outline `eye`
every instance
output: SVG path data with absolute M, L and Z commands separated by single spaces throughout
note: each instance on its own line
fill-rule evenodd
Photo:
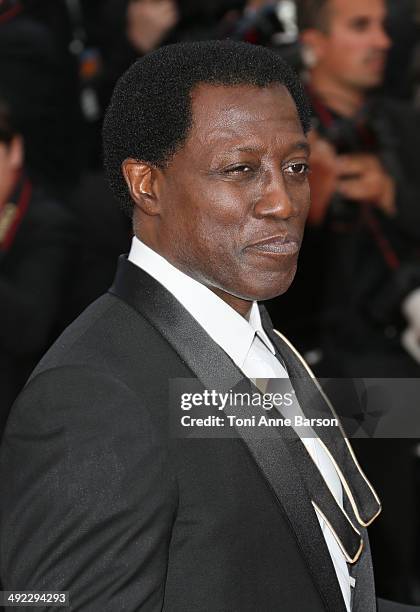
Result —
M 355 31 L 362 32 L 363 32 L 368 30 L 371 24 L 369 19 L 365 17 L 361 16 L 352 20 L 349 25 L 351 26 L 349 27 Z
M 226 169 L 224 173 L 231 175 L 237 175 L 246 174 L 250 172 L 252 172 L 252 168 L 249 165 L 245 164 L 241 164 Z
M 306 176 L 308 175 L 310 171 L 309 164 L 304 162 L 301 162 L 297 163 L 292 163 L 287 166 L 286 166 L 285 170 L 289 175 L 300 176 Z

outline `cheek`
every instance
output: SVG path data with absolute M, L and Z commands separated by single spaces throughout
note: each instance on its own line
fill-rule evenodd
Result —
M 354 35 L 354 33 L 349 33 L 347 30 L 343 29 L 334 37 L 333 43 L 330 48 L 326 59 L 342 73 L 344 73 L 359 63 L 360 59 L 364 52 L 363 49 L 363 44 L 359 37 Z
M 310 203 L 310 182 L 308 176 L 304 181 L 296 183 L 291 182 L 290 186 L 287 189 L 288 194 L 290 199 L 294 202 L 295 206 L 304 214 Z
M 228 207 L 225 202 L 220 200 L 207 202 L 209 205 L 196 211 L 193 222 L 193 227 L 190 227 L 191 233 L 197 240 L 196 246 L 203 257 L 207 257 L 211 262 L 225 262 L 232 257 L 237 257 L 238 249 L 241 243 L 240 237 L 242 233 L 243 221 L 238 213 L 238 207 Z
M 174 194 L 173 201 L 178 203 L 166 218 L 165 225 L 173 246 L 181 260 L 187 264 L 205 269 L 218 268 L 222 265 L 226 266 L 227 261 L 231 267 L 238 256 L 238 250 L 243 224 L 242 213 L 240 202 L 234 198 L 230 190 L 217 188 L 217 199 L 214 195 L 216 189 L 206 188 L 196 183 L 193 188 Z
M 230 236 L 232 241 L 236 242 L 247 217 L 246 203 L 242 194 L 231 185 L 222 186 L 218 185 L 213 186 L 196 185 L 185 210 L 190 219 L 189 225 L 194 234 L 199 233 L 203 240 L 211 239 L 215 243 L 223 242 L 223 237 Z

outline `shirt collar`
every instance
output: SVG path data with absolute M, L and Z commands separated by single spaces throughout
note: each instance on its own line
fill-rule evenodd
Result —
M 204 329 L 213 340 L 227 353 L 238 367 L 242 368 L 247 355 L 250 349 L 256 333 L 274 355 L 275 351 L 262 326 L 260 314 L 257 302 L 253 303 L 247 319 L 243 317 L 207 287 L 180 271 L 165 259 L 142 242 L 134 236 L 128 260 L 145 271 L 167 289 L 188 311 Z
M 259 308 L 257 302 L 254 301 L 251 308 L 248 318 L 247 316 L 250 325 L 254 331 L 260 338 L 270 351 L 275 355 L 275 350 L 264 329 L 263 328 Z

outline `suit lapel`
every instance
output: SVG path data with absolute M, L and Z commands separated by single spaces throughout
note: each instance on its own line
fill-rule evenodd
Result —
M 368 527 L 377 517 L 381 511 L 381 503 L 375 491 L 358 464 L 351 446 L 340 423 L 338 427 L 334 428 L 314 427 L 316 433 L 333 459 L 344 489 L 349 498 L 356 521 L 362 527 Z M 260 307 L 262 319 L 267 332 L 285 363 L 294 387 L 306 414 L 314 417 L 333 416 L 339 420 L 338 416 L 316 380 L 314 375 L 294 347 L 280 333 L 273 330 L 268 314 L 264 307 Z
M 258 393 L 229 357 L 211 338 L 170 292 L 149 275 L 130 262 L 123 255 L 120 259 L 115 280 L 110 292 L 127 303 L 144 316 L 175 350 L 181 359 L 206 388 L 226 392 L 231 389 L 242 393 L 246 390 Z M 255 434 L 256 427 L 238 428 L 238 432 L 250 453 L 258 465 L 276 500 L 280 510 L 288 523 L 325 607 L 328 612 L 347 612 L 332 562 L 307 490 L 289 452 L 282 431 L 274 427 L 264 427 L 264 438 Z M 261 408 L 249 405 L 241 407 L 241 416 L 260 416 L 267 413 Z M 237 414 L 237 409 L 228 405 L 225 410 L 226 414 Z

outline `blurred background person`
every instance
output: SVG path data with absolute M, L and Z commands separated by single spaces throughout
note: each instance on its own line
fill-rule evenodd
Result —
M 0 265 L 0 435 L 11 404 L 42 354 L 71 317 L 66 293 L 71 291 L 72 269 L 79 253 L 79 233 L 76 220 L 70 211 L 71 198 L 84 166 L 82 139 L 82 116 L 79 99 L 78 66 L 70 50 L 71 29 L 67 11 L 64 3 L 6 0 L 0 4 L 0 97 L 2 101 L 2 119 L 6 136 L 1 145 L 4 163 L 0 179 L 2 195 L 0 203 L 2 226 Z M 50 10 L 44 13 L 47 3 Z
M 60 327 L 61 301 L 75 243 L 74 223 L 72 217 L 58 201 L 47 195 L 36 179 L 32 179 L 25 166 L 25 146 L 23 137 L 13 119 L 8 105 L 0 92 L 0 437 L 11 405 L 33 368 L 54 337 L 56 329 Z
M 107 0 L 98 11 L 102 11 L 102 19 L 103 29 L 96 32 L 96 40 L 90 42 L 97 42 L 97 50 L 100 54 L 101 62 L 94 85 L 97 89 L 101 109 L 100 120 L 109 102 L 115 83 L 121 75 L 136 59 L 158 47 L 166 38 L 179 20 L 179 10 L 176 0 Z M 85 26 L 88 32 L 90 27 L 89 21 Z
M 301 58 L 298 43 L 298 31 L 296 15 L 296 6 L 294 0 L 248 0 L 239 16 L 234 21 L 228 14 L 222 24 L 225 28 L 224 35 L 242 41 L 266 46 L 280 53 L 298 72 L 301 67 Z
M 179 12 L 175 0 L 131 0 L 128 5 L 127 12 L 127 39 L 138 52 L 140 54 L 145 54 L 155 49 L 161 44 L 168 33 L 177 24 L 179 17 Z
M 79 101 L 79 87 L 78 66 L 69 49 L 71 34 L 67 11 L 61 2 L 54 3 L 49 0 L 44 0 L 51 10 L 43 12 L 47 7 L 34 1 L 21 2 L 16 0 L 4 0 L 0 5 L 0 86 L 7 87 L 8 92 L 14 92 L 12 103 L 14 116 L 19 118 L 19 128 L 25 139 L 26 162 L 31 168 L 32 175 L 36 175 L 60 199 L 67 198 L 80 176 L 83 166 L 84 155 L 80 145 L 82 140 L 82 118 Z

